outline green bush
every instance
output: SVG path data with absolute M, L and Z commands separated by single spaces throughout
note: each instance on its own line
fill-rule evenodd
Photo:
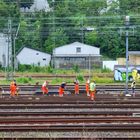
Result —
M 18 71 L 22 72 L 26 71 L 30 71 L 32 68 L 32 66 L 31 65 L 19 64 L 18 69 Z
M 21 83 L 25 84 L 30 82 L 31 80 L 32 82 L 32 78 L 30 77 L 21 77 L 16 79 L 17 83 Z
M 75 73 L 79 73 L 80 71 L 80 69 L 78 65 L 73 65 L 73 71 L 74 69 Z
M 63 82 L 63 79 L 59 78 L 54 78 L 56 79 L 53 79 L 51 83 L 54 84 L 59 84 Z
M 112 78 L 102 78 L 96 77 L 92 77 L 91 80 L 95 80 L 97 84 L 98 83 L 106 83 L 104 84 L 110 83 L 114 83 L 114 79 Z
M 49 73 L 53 73 L 53 68 L 50 66 L 47 67 L 47 72 Z
M 84 81 L 84 77 L 82 75 L 78 75 L 77 78 L 80 82 Z
M 105 67 L 106 68 L 104 68 L 100 71 L 103 73 L 106 72 L 104 73 L 112 72 L 110 69 Z

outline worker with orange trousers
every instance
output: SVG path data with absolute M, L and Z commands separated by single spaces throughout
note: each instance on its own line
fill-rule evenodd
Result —
M 91 100 L 95 100 L 96 87 L 95 81 L 92 81 L 90 84 L 90 94 Z
M 76 79 L 74 83 L 76 85 L 74 87 L 75 91 L 75 95 L 78 95 L 79 93 L 79 81 Z
M 89 78 L 86 82 L 86 92 L 87 96 L 91 96 L 90 95 L 89 85 L 90 83 Z
M 66 82 L 62 82 L 62 83 L 59 87 L 58 94 L 59 92 L 59 97 L 63 97 L 64 93 L 65 85 L 66 87 Z
M 44 94 L 48 94 L 48 86 L 47 88 L 48 84 L 48 81 L 45 81 L 42 86 L 41 89 L 43 93 Z
M 15 81 L 16 80 L 13 80 L 10 85 L 10 94 L 13 98 L 14 97 L 17 91 L 17 85 Z

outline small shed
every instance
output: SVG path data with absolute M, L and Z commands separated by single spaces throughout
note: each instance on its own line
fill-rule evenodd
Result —
M 96 66 L 97 67 L 101 67 L 102 65 L 100 51 L 100 49 L 94 46 L 89 45 L 78 42 L 76 42 L 56 48 L 53 51 L 52 61 L 54 65 L 55 68 L 64 68 L 69 69 L 73 67 L 74 65 L 78 65 L 80 67 L 78 68 L 88 69 L 89 67 L 91 68 Z
M 23 47 L 18 53 L 16 57 L 17 58 L 17 62 L 20 64 L 34 65 L 37 66 L 48 66 L 50 64 L 51 56 L 50 54 L 43 52 L 41 52 L 41 51 L 26 47 Z

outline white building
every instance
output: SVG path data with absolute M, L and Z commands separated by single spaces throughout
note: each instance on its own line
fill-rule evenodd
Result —
M 75 42 L 73 43 L 56 48 L 53 50 L 53 54 L 52 61 L 56 69 L 57 68 L 72 68 L 73 65 L 77 65 L 81 68 L 85 68 L 83 69 L 89 68 L 89 66 L 90 64 L 92 68 L 94 64 L 95 65 L 100 67 L 101 65 L 101 60 L 100 49 L 94 46 L 92 46 L 78 42 Z
M 27 8 L 22 8 L 20 9 L 22 13 L 23 12 L 32 12 L 44 10 L 46 12 L 50 10 L 49 5 L 47 0 L 34 0 L 33 6 L 32 4 L 30 8 L 30 9 L 26 7 Z
M 7 67 L 8 63 L 8 57 L 9 59 L 9 63 L 10 61 L 10 55 L 13 55 L 11 54 L 10 53 L 11 48 L 12 50 L 11 46 L 12 48 L 10 38 L 9 39 L 9 46 L 8 43 L 8 39 L 7 35 L 6 35 L 2 33 L 0 33 L 0 65 L 3 67 Z M 8 45 L 9 47 L 9 58 L 8 55 Z
M 46 53 L 33 49 L 27 47 L 23 47 L 19 52 L 16 57 L 17 58 L 17 62 L 20 64 L 34 65 L 37 66 L 48 66 L 50 64 L 51 56 L 50 54 Z

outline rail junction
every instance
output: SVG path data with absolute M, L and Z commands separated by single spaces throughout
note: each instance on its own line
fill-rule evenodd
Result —
M 10 139 L 11 137 L 16 140 L 25 139 L 54 139 L 59 140 L 68 139 L 75 140 L 79 139 L 85 140 L 89 139 L 102 140 L 107 140 L 114 139 L 112 140 L 127 139 L 138 140 L 140 137 L 140 104 L 139 86 L 136 90 L 136 95 L 134 98 L 133 96 L 127 97 L 122 93 L 123 86 L 120 85 L 114 86 L 103 85 L 105 86 L 97 85 L 96 101 L 90 101 L 90 98 L 86 96 L 84 89 L 84 85 L 80 85 L 82 90 L 80 91 L 80 95 L 75 95 L 72 89 L 72 85 L 67 87 L 67 91 L 64 97 L 59 97 L 57 93 L 57 89 L 58 85 L 50 85 L 51 91 L 48 95 L 43 95 L 39 92 L 35 91 L 40 88 L 39 84 L 37 88 L 36 85 L 20 85 L 21 90 L 18 96 L 14 97 L 10 97 L 8 93 L 8 86 L 2 85 L 5 91 L 5 94 L 1 94 L 0 99 L 0 139 Z

